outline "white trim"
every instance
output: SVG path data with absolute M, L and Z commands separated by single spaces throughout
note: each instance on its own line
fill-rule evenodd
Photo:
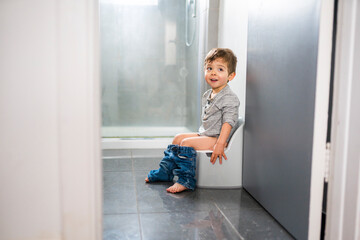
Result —
M 101 128 L 102 130 L 102 136 L 105 138 L 123 138 L 131 136 L 132 138 L 153 137 L 174 136 L 179 133 L 184 132 L 193 132 L 193 131 L 184 126 L 161 127 L 155 127 L 147 126 L 149 127 L 141 126 L 143 127 L 135 126 L 129 126 L 125 127 L 119 126 L 113 127 L 107 126 Z
M 87 21 L 89 22 L 88 29 L 88 34 L 89 44 L 88 49 L 89 53 L 88 62 L 89 82 L 90 85 L 88 94 L 89 98 L 88 107 L 90 114 L 89 119 L 90 125 L 89 123 L 90 135 L 90 143 L 91 155 L 93 156 L 89 162 L 91 164 L 89 173 L 90 189 L 90 197 L 94 197 L 91 208 L 92 218 L 90 223 L 94 234 L 93 238 L 99 240 L 103 240 L 103 231 L 102 227 L 103 223 L 103 208 L 102 210 L 103 202 L 102 203 L 103 195 L 103 175 L 102 177 L 103 162 L 101 158 L 102 154 L 101 147 L 101 127 L 102 123 L 101 118 L 101 96 L 100 92 L 101 88 L 100 71 L 100 35 L 99 31 L 100 27 L 99 18 L 99 0 L 90 0 L 88 5 L 87 12 L 88 10 Z
M 339 1 L 338 14 L 338 22 L 335 63 L 334 94 L 334 103 L 332 121 L 332 146 L 330 158 L 330 172 L 326 229 L 325 239 L 359 239 L 360 198 L 359 200 L 360 183 L 359 179 L 360 159 L 359 149 L 360 145 L 359 136 L 360 129 L 359 124 L 360 116 L 359 97 L 360 86 L 359 82 L 360 74 L 359 66 L 360 62 L 360 47 L 359 43 L 360 33 L 359 29 L 360 23 L 360 3 L 356 0 L 350 0 L 346 1 Z
M 323 188 L 325 167 L 326 155 L 326 137 L 327 129 L 328 111 L 329 89 L 330 83 L 331 61 L 332 38 L 333 22 L 333 14 L 334 0 L 326 0 L 321 2 L 318 49 L 317 70 L 316 92 L 315 101 L 314 126 L 312 161 L 311 174 L 310 202 L 309 213 L 309 224 L 308 239 L 319 239 L 320 237 L 323 193 Z
M 355 201 L 357 201 L 355 211 L 354 209 L 355 215 L 355 219 L 354 224 L 355 226 L 354 239 L 360 239 L 360 178 L 358 174 L 358 180 L 356 184 L 357 186 L 357 196 Z M 358 173 L 360 173 L 360 163 L 357 170 Z M 360 155 L 358 161 L 360 162 Z
M 104 150 L 117 149 L 166 149 L 167 146 L 172 143 L 173 138 L 160 138 L 140 139 L 136 138 L 132 139 L 110 138 L 110 139 L 105 138 L 103 139 L 102 140 L 102 149 Z
M 57 1 L 58 27 L 58 104 L 59 151 L 60 179 L 60 198 L 62 211 L 62 231 L 63 239 L 85 239 L 89 240 L 102 239 L 102 188 L 100 142 L 100 108 L 99 45 L 98 0 L 83 0 L 79 1 L 67 0 Z

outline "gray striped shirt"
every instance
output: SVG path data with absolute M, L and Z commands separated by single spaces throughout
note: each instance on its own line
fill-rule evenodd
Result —
M 205 92 L 202 98 L 202 124 L 199 129 L 199 134 L 202 136 L 219 137 L 221 130 L 222 125 L 226 122 L 230 124 L 233 128 L 238 120 L 240 102 L 236 94 L 232 91 L 228 85 L 220 91 L 213 99 L 210 99 L 212 89 Z

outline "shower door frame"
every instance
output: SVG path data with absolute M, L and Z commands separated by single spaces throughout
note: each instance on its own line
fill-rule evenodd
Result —
M 207 49 L 206 37 L 207 32 L 205 28 L 207 25 L 208 0 L 196 0 L 192 1 L 188 0 L 184 0 L 185 10 L 194 10 L 197 12 L 189 14 L 188 18 L 195 21 L 193 38 L 190 32 L 192 40 L 197 39 L 197 33 L 198 35 L 198 40 L 193 43 L 198 45 L 196 62 L 197 72 L 192 78 L 195 80 L 194 87 L 196 86 L 196 96 L 192 102 L 196 102 L 196 110 L 191 110 L 196 112 L 195 117 L 187 117 L 195 115 L 191 115 L 187 112 L 184 125 L 172 126 L 146 126 L 146 122 L 143 126 L 124 126 L 120 125 L 108 126 L 102 126 L 101 128 L 103 143 L 103 148 L 108 149 L 117 146 L 123 148 L 122 144 L 116 144 L 120 140 L 127 146 L 135 140 L 143 141 L 145 138 L 162 144 L 163 142 L 179 133 L 186 132 L 195 132 L 200 125 L 201 103 L 201 96 L 206 88 L 205 82 L 203 79 L 203 65 L 204 53 Z M 186 51 L 193 46 L 187 42 L 188 39 L 184 39 L 185 49 Z M 155 142 L 155 145 L 153 144 L 145 144 L 145 148 L 152 146 L 156 147 L 160 145 Z M 187 32 L 186 31 L 183 37 L 187 38 Z M 137 147 L 137 143 L 131 146 Z

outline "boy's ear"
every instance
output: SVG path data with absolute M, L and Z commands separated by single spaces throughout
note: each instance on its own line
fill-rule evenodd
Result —
M 233 80 L 236 75 L 236 73 L 234 72 L 232 73 L 228 76 L 228 81 L 229 81 Z

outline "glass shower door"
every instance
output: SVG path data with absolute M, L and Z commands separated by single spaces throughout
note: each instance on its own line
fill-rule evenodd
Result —
M 200 94 L 198 74 L 198 59 L 199 50 L 195 0 L 179 0 L 100 0 L 101 59 L 102 99 L 102 137 L 160 137 L 173 136 L 177 133 L 197 131 L 200 114 Z

